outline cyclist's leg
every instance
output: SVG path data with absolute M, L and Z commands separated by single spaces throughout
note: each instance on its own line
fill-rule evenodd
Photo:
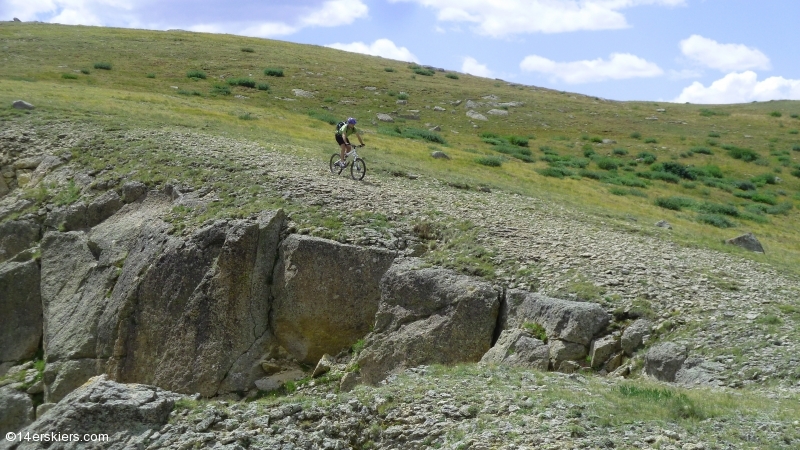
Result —
M 347 149 L 347 145 L 343 143 L 343 144 L 340 145 L 340 158 L 343 163 L 345 160 L 345 156 Z

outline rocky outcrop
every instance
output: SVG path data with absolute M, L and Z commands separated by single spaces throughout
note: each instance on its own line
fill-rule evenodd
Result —
M 273 307 L 273 323 L 275 333 L 281 345 L 300 361 L 314 365 L 325 353 L 336 354 L 349 347 L 368 333 L 376 315 L 381 297 L 380 281 L 397 255 L 390 251 L 345 245 L 332 241 L 304 236 L 291 235 L 283 241 L 275 270 L 273 291 L 275 299 Z
M 381 281 L 381 299 L 373 332 L 367 336 L 364 349 L 357 358 L 363 380 L 368 383 L 377 383 L 394 371 L 423 364 L 448 364 L 464 362 L 477 362 L 490 348 L 499 310 L 499 292 L 487 283 L 443 269 L 419 268 L 420 260 L 411 259 L 392 266 Z
M 9 386 L 0 387 L 0 434 L 4 435 L 8 432 L 15 432 L 28 425 L 34 421 L 34 407 L 31 399 L 27 394 Z M 0 442 L 6 443 L 4 440 Z
M 621 347 L 627 356 L 631 356 L 645 341 L 647 337 L 651 334 L 652 322 L 646 319 L 638 319 L 626 328 L 625 329 L 621 337 Z
M 674 382 L 677 374 L 687 357 L 687 349 L 680 345 L 670 342 L 666 342 L 654 346 L 650 348 L 645 357 L 645 365 L 644 369 L 646 374 L 658 380 L 663 381 Z
M 33 358 L 38 350 L 41 341 L 42 331 L 42 305 L 39 288 L 40 280 L 40 271 L 38 263 L 33 260 L 20 262 L 10 261 L 0 264 L 0 322 L 0 363 L 20 361 Z
M 19 220 L 15 221 L 10 221 L 0 224 L 0 263 L 12 258 L 20 252 L 35 246 L 40 238 L 41 232 L 40 227 L 36 222 L 29 220 Z
M 278 211 L 262 214 L 257 220 L 221 221 L 199 230 L 186 240 L 162 236 L 162 245 L 148 246 L 151 236 L 142 235 L 134 246 L 132 264 L 126 264 L 114 293 L 121 301 L 115 306 L 120 315 L 118 328 L 114 329 L 112 323 L 105 327 L 106 332 L 116 333 L 116 337 L 105 342 L 115 342 L 108 371 L 119 381 L 145 382 L 181 392 L 198 392 L 206 397 L 227 391 L 245 391 L 259 374 L 259 364 L 268 352 L 273 340 L 269 327 L 270 293 L 268 289 L 284 214 Z
M 761 253 L 765 253 L 763 246 L 753 234 L 754 233 L 748 233 L 731 239 L 725 240 L 726 244 L 733 245 L 737 246 L 752 252 Z
M 155 387 L 136 384 L 124 385 L 111 381 L 105 376 L 98 376 L 74 391 L 21 432 L 48 434 L 107 434 L 112 442 L 120 448 L 140 448 L 142 436 L 148 436 L 166 424 L 176 401 L 180 398 L 177 394 L 165 391 Z M 70 449 L 87 448 L 87 442 L 62 442 L 58 448 Z M 42 448 L 42 444 L 30 441 L 22 441 L 17 448 L 21 450 Z M 94 444 L 109 445 L 98 442 Z
M 512 330 L 506 330 L 502 332 L 496 344 L 481 358 L 481 362 L 536 369 L 544 371 L 548 370 L 549 364 L 549 347 L 543 342 L 521 329 L 514 329 Z

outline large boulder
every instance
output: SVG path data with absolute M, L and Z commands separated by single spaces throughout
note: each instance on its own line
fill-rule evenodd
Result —
M 106 192 L 91 202 L 87 208 L 87 226 L 92 227 L 104 221 L 118 211 L 123 205 L 122 200 L 118 194 L 112 190 Z
M 195 232 L 189 239 L 171 238 L 156 230 L 139 237 L 132 250 L 112 294 L 112 309 L 118 312 L 119 324 L 112 320 L 101 325 L 105 342 L 115 342 L 108 370 L 118 381 L 154 384 L 175 391 L 213 396 L 228 390 L 244 391 L 250 387 L 260 372 L 259 364 L 266 356 L 272 343 L 268 314 L 271 308 L 269 286 L 284 216 L 282 210 L 263 214 L 256 220 L 219 221 Z M 105 355 L 109 347 L 99 352 Z
M 548 338 L 588 346 L 594 337 L 607 326 L 610 321 L 610 315 L 601 308 L 598 304 L 585 302 L 577 302 L 552 298 L 536 293 L 532 293 L 516 289 L 508 291 L 504 302 L 501 323 L 503 329 L 510 329 L 523 327 L 527 323 L 535 323 L 541 325 L 544 329 Z
M 464 362 L 478 362 L 491 346 L 499 309 L 499 292 L 488 283 L 444 269 L 420 268 L 421 262 L 414 258 L 392 266 L 381 281 L 381 300 L 373 331 L 366 339 L 365 346 L 357 358 L 363 380 L 368 383 L 377 383 L 394 371 L 423 364 L 450 364 Z
M 396 257 L 395 253 L 384 250 L 345 245 L 334 241 L 299 235 L 291 235 L 282 242 L 274 277 L 273 325 L 275 334 L 281 344 L 298 360 L 314 365 L 325 353 L 336 354 L 349 347 L 367 334 L 374 322 L 381 296 L 380 281 Z
M 44 388 L 44 397 L 47 402 L 52 403 L 58 402 L 75 389 L 84 384 L 87 380 L 103 372 L 103 361 L 92 358 L 85 358 L 83 359 L 72 359 L 53 362 L 49 362 L 46 366 L 43 374 Z
M 21 432 L 45 434 L 105 434 L 109 436 L 109 441 L 102 443 L 102 448 L 144 448 L 133 443 L 142 434 L 157 431 L 167 423 L 169 415 L 180 396 L 155 387 L 137 384 L 125 385 L 111 381 L 104 375 L 92 379 L 87 383 L 71 393 Z M 86 442 L 62 442 L 56 448 L 71 449 L 89 448 Z M 17 448 L 21 450 L 43 448 L 41 443 L 22 441 Z
M 621 348 L 628 356 L 632 356 L 635 351 L 643 344 L 647 336 L 651 335 L 652 322 L 647 319 L 637 319 L 624 330 L 621 339 Z
M 548 370 L 549 362 L 549 348 L 545 343 L 521 329 L 516 329 L 512 330 L 504 330 L 495 345 L 488 351 L 484 355 L 481 359 L 481 363 L 491 363 L 524 368 L 537 369 L 543 371 Z
M 765 253 L 764 249 L 762 245 L 752 233 L 746 233 L 746 234 L 733 238 L 726 240 L 726 244 L 733 245 L 743 248 L 749 251 L 760 253 Z
M 654 346 L 650 348 L 645 357 L 645 373 L 660 381 L 674 382 L 677 374 L 687 357 L 687 349 L 683 346 L 670 342 L 666 342 Z
M 20 252 L 35 246 L 39 239 L 41 234 L 40 227 L 37 223 L 29 220 L 20 220 L 16 221 L 8 221 L 0 224 L 0 263 L 12 258 Z
M 31 398 L 27 394 L 9 386 L 0 387 L 0 434 L 4 435 L 9 432 L 16 432 L 33 422 L 35 412 Z M 0 442 L 7 442 L 5 440 Z
M 42 338 L 42 305 L 39 287 L 40 283 L 40 268 L 35 260 L 20 262 L 11 261 L 0 264 L 0 320 L 0 363 L 19 361 L 34 358 Z

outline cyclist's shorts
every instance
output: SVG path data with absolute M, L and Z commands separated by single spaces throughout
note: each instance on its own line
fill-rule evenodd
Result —
M 335 137 L 338 144 L 341 145 L 347 143 L 345 144 L 350 144 L 349 139 L 338 134 L 335 134 Z

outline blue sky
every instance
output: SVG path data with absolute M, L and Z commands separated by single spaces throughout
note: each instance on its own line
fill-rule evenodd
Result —
M 738 103 L 784 99 L 800 100 L 800 26 L 800 0 L 323 0 L 243 0 L 228 2 L 197 0 L 0 0 L 0 20 L 19 20 L 164 30 L 177 28 L 203 32 L 226 33 L 321 45 L 423 64 L 493 78 L 619 100 L 645 100 L 702 103 Z

